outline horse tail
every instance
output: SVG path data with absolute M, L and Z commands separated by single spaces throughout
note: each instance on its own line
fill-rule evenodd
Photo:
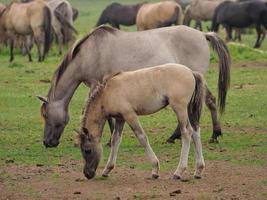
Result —
M 197 72 L 193 72 L 193 74 L 195 81 L 195 89 L 190 101 L 188 105 L 188 114 L 190 122 L 194 130 L 197 130 L 198 128 L 202 110 L 203 102 L 204 104 L 205 90 L 205 83 L 204 79 L 201 74 Z
M 56 18 L 59 22 L 62 28 L 62 30 L 64 38 L 64 42 L 69 41 L 74 37 L 72 37 L 72 33 L 73 31 L 76 35 L 78 33 L 76 29 L 70 24 L 68 20 L 66 20 L 58 10 L 54 10 L 54 14 Z
M 190 19 L 191 21 L 190 17 L 191 7 L 189 4 L 188 6 L 186 6 L 184 13 L 183 25 L 189 26 L 190 24 Z
M 206 38 L 210 43 L 214 50 L 217 52 L 219 60 L 219 69 L 218 88 L 218 103 L 220 108 L 220 112 L 223 113 L 225 106 L 227 91 L 230 85 L 230 72 L 231 58 L 228 49 L 226 45 L 215 33 L 211 32 L 207 33 L 204 33 L 204 34 Z
M 183 11 L 181 6 L 177 3 L 175 10 L 177 17 L 176 21 L 176 25 L 182 25 L 183 21 Z
M 52 21 L 50 9 L 46 6 L 44 8 L 44 14 L 43 12 L 44 20 L 43 24 L 44 30 L 44 34 L 45 32 L 44 39 L 44 43 L 43 56 L 43 60 L 44 58 L 47 54 L 50 48 L 51 34 L 51 28 L 52 30 L 51 21 Z

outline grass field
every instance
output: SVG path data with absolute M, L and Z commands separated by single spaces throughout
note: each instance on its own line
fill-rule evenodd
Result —
M 50 86 L 49 82 L 61 59 L 57 54 L 55 46 L 44 63 L 38 63 L 36 52 L 33 53 L 35 61 L 31 63 L 27 62 L 27 58 L 17 54 L 13 63 L 8 62 L 8 49 L 2 49 L 0 53 L 0 199 L 58 199 L 64 196 L 64 191 L 51 189 L 47 182 L 46 176 L 54 183 L 62 183 L 64 175 L 57 170 L 59 166 L 77 163 L 72 169 L 82 179 L 82 158 L 79 149 L 73 146 L 75 134 L 73 130 L 79 126 L 82 109 L 89 90 L 83 84 L 79 88 L 71 101 L 70 110 L 71 119 L 65 130 L 59 148 L 45 149 L 42 144 L 43 130 L 43 124 L 39 112 L 40 104 L 35 95 L 46 95 Z M 257 50 L 252 48 L 256 38 L 255 33 L 250 35 L 243 35 L 243 44 L 229 43 L 229 47 L 233 62 L 231 72 L 231 86 L 227 100 L 226 113 L 220 117 L 224 135 L 219 144 L 208 144 L 207 141 L 211 134 L 211 121 L 209 112 L 205 108 L 201 122 L 204 157 L 208 164 L 203 180 L 195 182 L 190 175 L 190 183 L 179 183 L 179 187 L 197 187 L 200 194 L 184 194 L 187 198 L 204 199 L 229 199 L 236 195 L 242 199 L 262 199 L 267 198 L 267 82 L 267 43 L 265 39 L 261 48 Z M 180 141 L 173 145 L 165 144 L 165 140 L 169 137 L 176 125 L 176 118 L 168 107 L 155 115 L 141 117 L 142 124 L 149 137 L 151 145 L 161 162 L 161 173 L 170 176 L 177 166 L 180 149 Z M 127 174 L 129 169 L 133 169 L 134 173 L 150 177 L 150 167 L 143 150 L 128 127 L 125 127 L 123 141 L 119 151 L 117 173 L 112 173 L 110 180 L 118 194 L 120 194 L 119 187 L 116 182 L 119 177 L 119 171 L 124 171 L 124 181 L 127 186 Z M 79 9 L 80 14 L 75 26 L 79 32 L 78 39 L 93 28 L 101 11 L 111 1 L 105 0 L 71 0 L 72 5 Z M 207 192 L 207 187 L 203 183 L 217 175 L 224 182 L 223 176 L 229 176 L 226 183 L 235 185 L 244 178 L 244 175 L 250 178 L 246 186 L 233 190 L 225 187 L 223 191 L 217 193 Z M 148 191 L 138 188 L 129 191 L 123 199 L 163 199 L 165 193 L 155 186 L 155 182 L 143 183 L 145 178 L 139 177 L 146 188 L 156 187 L 160 195 L 156 194 L 154 190 Z M 36 167 L 55 170 L 37 178 L 20 179 L 14 179 L 16 169 L 23 174 Z M 218 74 L 216 57 L 212 55 L 212 63 L 206 77 L 208 83 L 214 94 L 217 94 L 216 89 Z M 114 199 L 115 196 L 108 197 L 102 194 L 104 190 L 97 190 L 84 192 L 89 199 Z M 53 192 L 49 195 L 41 193 L 37 183 L 36 188 L 32 186 L 31 180 L 41 183 L 45 179 L 44 186 Z M 109 152 L 109 148 L 104 146 L 104 154 L 100 168 L 102 169 L 107 159 Z M 194 155 L 193 148 L 190 154 L 189 173 L 193 172 Z M 87 182 L 77 183 L 74 178 L 69 180 L 72 188 L 80 184 L 84 184 L 80 187 L 86 187 Z M 99 176 L 95 179 L 105 188 L 109 187 L 108 179 L 103 181 Z M 242 193 L 250 189 L 250 186 L 258 189 L 246 196 Z M 66 196 L 66 199 L 86 199 L 85 196 Z M 103 144 L 108 140 L 109 134 L 106 126 Z M 24 190 L 24 185 L 17 183 L 18 180 L 31 185 Z M 122 30 L 134 31 L 136 27 L 123 27 Z M 141 2 L 141 1 L 126 0 L 121 2 L 126 3 Z M 220 167 L 226 170 L 221 174 L 216 174 L 216 170 L 220 171 Z M 207 181 L 208 185 L 213 192 L 212 181 Z M 218 167 L 215 171 L 211 166 Z M 159 184 L 165 184 L 161 179 Z M 219 36 L 224 37 L 222 31 Z M 169 185 L 174 184 L 168 180 Z M 255 177 L 251 173 L 255 173 Z

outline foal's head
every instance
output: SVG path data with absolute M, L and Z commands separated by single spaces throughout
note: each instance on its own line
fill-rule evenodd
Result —
M 102 151 L 102 146 L 99 140 L 99 138 L 94 137 L 88 130 L 88 129 L 83 127 L 80 133 L 79 134 L 81 153 L 82 151 L 82 155 L 85 161 L 84 169 L 83 171 L 85 176 L 89 179 L 93 178 L 95 176 L 96 172 L 96 170 L 101 159 Z

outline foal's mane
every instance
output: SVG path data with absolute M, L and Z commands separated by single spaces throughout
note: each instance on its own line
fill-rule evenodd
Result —
M 121 72 L 117 72 L 119 73 L 112 74 L 105 77 L 103 79 L 102 83 L 97 83 L 96 87 L 93 89 L 92 93 L 89 93 L 88 98 L 86 102 L 85 110 L 84 111 L 81 126 L 81 128 L 86 126 L 85 125 L 87 120 L 88 113 L 90 112 L 90 105 L 97 101 L 99 97 L 100 97 L 103 92 L 104 89 L 107 84 L 108 81 L 112 78 L 120 74 L 121 74 Z
M 52 86 L 50 89 L 48 95 L 48 99 L 56 87 L 60 79 L 64 73 L 71 62 L 77 55 L 80 52 L 82 44 L 88 39 L 90 38 L 88 37 L 94 36 L 98 38 L 101 38 L 108 33 L 114 34 L 116 30 L 116 29 L 106 26 L 99 26 L 92 31 L 87 34 L 81 39 L 73 45 L 73 46 L 68 52 L 65 57 L 60 64 L 54 74 L 52 85 Z

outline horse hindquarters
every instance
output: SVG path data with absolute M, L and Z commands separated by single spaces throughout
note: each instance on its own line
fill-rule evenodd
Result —
M 41 28 L 40 26 L 32 27 L 34 36 L 34 39 L 37 46 L 39 57 L 38 61 L 40 62 L 43 61 L 49 50 L 50 46 L 51 26 L 51 14 L 50 9 L 46 6 L 43 7 L 43 13 L 42 24 Z

